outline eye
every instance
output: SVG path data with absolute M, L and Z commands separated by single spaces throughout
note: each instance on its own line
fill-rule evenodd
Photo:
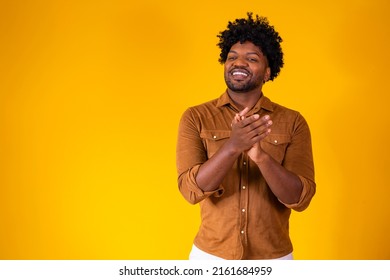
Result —
M 228 61 L 232 61 L 236 59 L 236 57 L 234 56 L 228 56 L 227 59 Z
M 258 62 L 258 59 L 256 58 L 250 57 L 247 59 L 251 62 Z

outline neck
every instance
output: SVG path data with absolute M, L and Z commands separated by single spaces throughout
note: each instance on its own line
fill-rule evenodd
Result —
M 254 90 L 249 92 L 235 92 L 229 89 L 227 91 L 230 97 L 239 110 L 240 111 L 247 107 L 247 108 L 252 109 L 261 97 L 263 95 L 261 89 Z

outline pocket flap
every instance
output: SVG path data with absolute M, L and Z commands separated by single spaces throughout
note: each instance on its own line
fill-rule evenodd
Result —
M 291 142 L 291 138 L 290 135 L 284 134 L 271 134 L 267 136 L 263 141 L 267 142 L 274 145 L 279 145 L 286 144 Z
M 231 132 L 232 131 L 220 130 L 203 130 L 200 135 L 202 139 L 203 138 L 208 140 L 212 140 L 217 141 L 223 139 L 230 138 Z

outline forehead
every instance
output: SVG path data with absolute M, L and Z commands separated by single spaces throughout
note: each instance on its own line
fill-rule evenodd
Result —
M 231 46 L 233 47 L 230 48 L 230 52 L 240 52 L 251 53 L 262 54 L 261 49 L 257 46 L 253 44 L 253 43 L 249 41 L 246 41 L 242 43 L 238 42 Z

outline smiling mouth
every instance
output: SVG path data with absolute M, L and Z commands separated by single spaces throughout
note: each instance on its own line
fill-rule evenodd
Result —
M 240 71 L 236 71 L 231 74 L 234 76 L 242 76 L 247 77 L 248 75 L 249 74 Z
M 247 69 L 243 68 L 240 68 L 237 67 L 233 68 L 230 72 L 233 76 L 238 75 L 249 76 L 249 71 Z
M 250 74 L 246 71 L 241 69 L 234 69 L 236 70 L 232 70 L 230 73 L 234 79 L 240 81 L 238 80 L 242 80 L 248 77 L 249 75 Z

